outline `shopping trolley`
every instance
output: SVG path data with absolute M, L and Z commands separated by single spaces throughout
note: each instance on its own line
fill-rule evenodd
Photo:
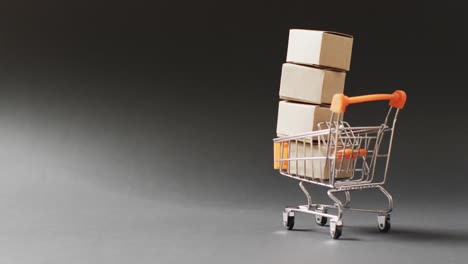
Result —
M 348 210 L 377 213 L 378 229 L 382 232 L 388 232 L 391 226 L 390 221 L 390 213 L 393 208 L 392 197 L 383 186 L 386 181 L 390 158 L 392 144 L 398 113 L 404 107 L 406 100 L 406 95 L 404 91 L 398 90 L 391 94 L 379 94 L 350 97 L 337 93 L 333 98 L 331 106 L 332 115 L 329 122 L 318 123 L 320 129 L 312 132 L 275 138 L 274 143 L 274 167 L 283 175 L 300 181 L 299 186 L 307 198 L 307 205 L 287 206 L 283 212 L 283 226 L 290 231 L 294 226 L 295 213 L 303 213 L 315 215 L 315 220 L 318 225 L 323 226 L 329 221 L 330 234 L 333 239 L 337 239 L 341 236 L 343 227 L 343 211 Z M 379 126 L 352 127 L 342 118 L 347 106 L 353 104 L 381 100 L 388 100 L 390 105 L 384 123 Z M 382 209 L 374 209 L 352 208 L 350 192 L 365 189 L 376 189 L 381 191 L 388 200 L 388 208 Z M 334 203 L 330 204 L 323 204 L 313 203 L 311 196 L 303 183 L 309 183 L 323 186 L 328 188 L 327 194 Z M 331 209 L 336 209 L 337 215 L 327 212 Z M 337 197 L 339 193 L 344 194 L 344 200 Z

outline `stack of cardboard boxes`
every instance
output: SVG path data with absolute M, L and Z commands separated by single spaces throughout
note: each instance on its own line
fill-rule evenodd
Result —
M 329 121 L 331 116 L 330 105 L 334 94 L 343 93 L 346 73 L 350 68 L 351 55 L 353 40 L 352 36 L 334 32 L 294 29 L 290 30 L 286 63 L 283 64 L 279 95 L 280 99 L 278 113 L 277 136 L 285 136 L 314 131 L 319 129 L 317 123 Z M 314 152 L 320 154 L 323 150 L 318 150 Z M 310 173 L 316 177 L 314 172 L 310 169 Z M 308 148 L 316 148 L 315 145 Z

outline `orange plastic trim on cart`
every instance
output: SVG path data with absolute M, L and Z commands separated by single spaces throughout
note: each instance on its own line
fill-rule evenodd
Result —
M 281 165 L 279 160 L 288 158 L 289 154 L 289 143 L 287 142 L 282 142 L 284 143 L 279 142 L 275 142 L 274 145 L 274 169 L 287 169 L 288 167 L 288 162 L 284 160 L 282 166 L 279 165 Z M 283 145 L 283 150 L 281 151 L 281 145 Z M 281 158 L 281 153 L 282 151 L 282 156 Z
M 344 151 L 342 150 L 337 151 L 336 155 L 337 159 L 342 159 L 344 155 L 344 159 L 348 160 L 350 159 L 355 160 L 359 157 L 357 156 L 363 156 L 367 155 L 367 150 L 365 149 L 344 149 Z
M 343 113 L 346 111 L 346 107 L 351 104 L 363 103 L 365 102 L 385 100 L 390 100 L 389 105 L 396 108 L 401 109 L 404 107 L 407 97 L 405 92 L 401 90 L 397 90 L 391 94 L 377 94 L 349 97 L 343 94 L 335 94 L 332 101 L 331 107 L 331 111 L 338 113 Z

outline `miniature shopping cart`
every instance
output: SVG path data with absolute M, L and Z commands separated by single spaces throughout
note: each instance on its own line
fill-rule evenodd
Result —
M 274 139 L 274 167 L 283 175 L 299 180 L 299 185 L 307 198 L 307 205 L 286 207 L 283 213 L 283 226 L 290 231 L 294 225 L 294 217 L 296 212 L 315 215 L 316 223 L 321 226 L 325 225 L 329 219 L 330 234 L 332 238 L 337 239 L 341 236 L 343 227 L 343 210 L 350 210 L 377 213 L 378 229 L 382 232 L 388 232 L 390 228 L 390 213 L 393 207 L 392 197 L 383 187 L 387 177 L 394 131 L 399 111 L 404 107 L 406 100 L 406 95 L 404 91 L 398 90 L 391 94 L 380 94 L 349 97 L 342 94 L 336 94 L 333 98 L 331 106 L 332 115 L 329 122 L 318 123 L 320 130 L 296 135 L 281 137 Z M 381 100 L 388 100 L 390 107 L 386 116 L 384 123 L 378 126 L 353 127 L 343 120 L 342 116 L 348 105 L 353 104 Z M 351 208 L 350 191 L 376 189 L 381 191 L 388 200 L 388 209 L 371 209 Z M 334 203 L 330 205 L 313 203 L 310 195 L 303 183 L 309 183 L 327 187 L 327 193 Z M 344 202 L 336 196 L 340 193 L 344 194 Z M 330 209 L 336 210 L 338 214 L 329 214 Z

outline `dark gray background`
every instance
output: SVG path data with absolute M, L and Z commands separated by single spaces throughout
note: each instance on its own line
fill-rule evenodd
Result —
M 468 240 L 466 194 L 467 177 L 466 100 L 464 96 L 467 53 L 467 19 L 463 8 L 447 1 L 437 3 L 329 1 L 230 1 L 159 1 L 3 1 L 0 5 L 0 208 L 0 263 L 229 263 L 340 262 L 344 261 L 383 262 L 466 263 Z M 285 232 L 280 225 L 283 205 L 304 203 L 295 181 L 280 176 L 272 167 L 272 139 L 275 135 L 280 74 L 286 55 L 289 28 L 333 30 L 354 35 L 352 65 L 346 81 L 346 95 L 356 95 L 405 89 L 409 98 L 398 124 L 388 187 L 395 199 L 392 232 L 384 235 L 377 233 L 375 216 L 352 214 L 346 215 L 343 239 L 335 242 L 328 237 L 328 228 L 317 228 L 310 217 L 297 217 L 298 232 Z M 370 120 L 380 121 L 385 112 L 385 104 L 351 108 L 347 118 L 353 124 Z M 378 204 L 373 195 L 365 193 L 355 196 L 364 204 Z M 325 201 L 323 189 L 315 188 L 315 197 Z

